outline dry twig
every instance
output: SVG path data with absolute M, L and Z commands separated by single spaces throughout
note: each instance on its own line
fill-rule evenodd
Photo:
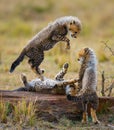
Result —
M 108 95 L 106 96 L 110 96 L 112 92 L 112 90 L 114 87 L 114 79 L 112 83 L 105 91 L 105 92 L 109 91 Z
M 104 88 L 105 80 L 104 72 L 103 70 L 101 77 L 102 75 L 102 88 L 101 92 L 102 96 L 105 96 Z
M 112 48 L 107 45 L 108 41 L 104 42 L 103 40 L 102 43 L 104 43 L 106 49 L 107 47 L 112 54 L 113 56 L 114 54 L 114 50 L 113 52 Z

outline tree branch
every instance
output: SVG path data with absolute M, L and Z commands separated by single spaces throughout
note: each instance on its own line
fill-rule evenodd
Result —
M 101 92 L 102 96 L 105 96 L 104 87 L 105 79 L 104 72 L 103 70 L 101 77 L 102 75 L 102 87 Z
M 108 41 L 104 42 L 103 40 L 102 43 L 104 43 L 106 49 L 107 47 L 112 54 L 113 56 L 114 54 L 114 50 L 113 52 L 112 48 L 107 45 Z
M 112 90 L 114 87 L 114 80 L 113 80 L 111 85 L 105 90 L 105 92 L 109 91 L 108 95 L 106 96 L 110 96 L 112 92 Z

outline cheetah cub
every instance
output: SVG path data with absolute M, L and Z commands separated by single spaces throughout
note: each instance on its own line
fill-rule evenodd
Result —
M 82 88 L 81 89 L 77 94 L 75 92 L 74 94 L 75 88 L 71 87 L 68 85 L 67 84 L 66 91 L 67 99 L 75 102 L 82 102 L 83 116 L 82 122 L 85 123 L 87 123 L 88 119 L 87 108 L 88 103 L 91 104 L 91 109 L 90 107 L 91 112 L 92 120 L 95 124 L 100 123 L 97 118 L 96 114 L 96 110 L 98 106 L 99 101 L 98 98 L 96 91 L 97 81 L 97 65 L 96 56 L 93 50 L 89 48 L 85 48 L 81 50 L 80 50 L 78 54 L 79 56 L 78 61 L 79 61 L 81 65 L 80 72 L 80 76 L 78 80 L 78 81 L 81 85 Z
M 43 75 L 42 75 L 44 71 L 39 68 L 39 67 L 42 62 L 44 58 L 44 51 L 47 51 L 51 49 L 57 43 L 61 41 L 67 42 L 66 43 L 66 48 L 69 49 L 70 49 L 70 41 L 67 37 L 67 33 L 68 34 L 73 38 L 76 38 L 80 32 L 81 30 L 81 24 L 80 20 L 76 17 L 70 16 L 67 16 L 56 19 L 54 22 L 53 22 L 48 25 L 48 26 L 43 29 L 33 37 L 23 49 L 18 58 L 13 62 L 10 69 L 11 74 L 17 66 L 21 63 L 26 55 L 29 59 L 28 62 L 30 65 L 33 71 L 40 76 L 40 77 L 43 81 Z

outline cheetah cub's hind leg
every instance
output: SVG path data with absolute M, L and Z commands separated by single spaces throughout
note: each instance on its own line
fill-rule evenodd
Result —
M 92 100 L 90 102 L 91 106 L 90 110 L 93 123 L 95 124 L 99 124 L 100 122 L 97 118 L 96 111 L 98 107 L 99 103 L 99 100 L 97 94 L 95 92 L 95 95 L 91 97 Z
M 83 106 L 83 116 L 82 123 L 88 123 L 88 119 L 87 108 L 87 103 L 84 103 Z
M 44 75 L 43 77 L 44 69 L 40 69 L 39 67 L 31 67 L 32 69 L 43 82 L 44 80 Z
M 96 110 L 92 108 L 90 109 L 91 111 L 91 115 L 93 123 L 98 124 L 101 122 L 97 119 Z
M 29 65 L 30 63 L 31 69 L 32 69 L 34 73 L 36 73 L 39 78 L 43 81 L 44 79 L 43 73 L 46 71 L 44 69 L 40 69 L 38 66 L 34 65 L 32 60 L 30 58 L 28 61 Z

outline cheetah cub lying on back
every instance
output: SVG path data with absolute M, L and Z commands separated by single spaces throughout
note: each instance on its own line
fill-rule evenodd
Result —
M 57 19 L 53 22 L 48 25 L 48 26 L 43 29 L 33 37 L 23 49 L 18 58 L 13 62 L 10 69 L 11 74 L 19 64 L 23 61 L 25 56 L 27 56 L 29 58 L 28 62 L 30 65 L 33 71 L 35 71 L 35 73 L 39 75 L 42 80 L 43 80 L 43 75 L 42 75 L 44 71 L 39 68 L 39 67 L 42 62 L 44 58 L 44 51 L 47 51 L 54 47 L 54 45 L 61 41 L 67 42 L 66 43 L 66 48 L 69 49 L 70 49 L 70 41 L 67 37 L 67 33 L 68 34 L 73 38 L 76 38 L 79 33 L 80 33 L 81 29 L 81 24 L 80 20 L 76 17 L 70 16 L 66 16 Z
M 88 121 L 87 110 L 87 106 L 89 102 L 91 105 L 91 113 L 92 119 L 95 124 L 99 123 L 99 122 L 96 115 L 96 110 L 98 106 L 99 101 L 98 98 L 96 91 L 97 81 L 97 68 L 96 64 L 97 66 L 96 56 L 93 50 L 89 48 L 85 48 L 81 50 L 80 50 L 78 55 L 79 55 L 78 61 L 79 61 L 81 65 L 79 77 L 78 81 L 81 85 L 82 88 L 81 89 L 77 94 L 75 93 L 73 92 L 75 92 L 75 88 L 68 85 L 66 88 L 67 99 L 75 102 L 82 102 L 83 110 L 83 117 L 82 122 L 85 123 Z

